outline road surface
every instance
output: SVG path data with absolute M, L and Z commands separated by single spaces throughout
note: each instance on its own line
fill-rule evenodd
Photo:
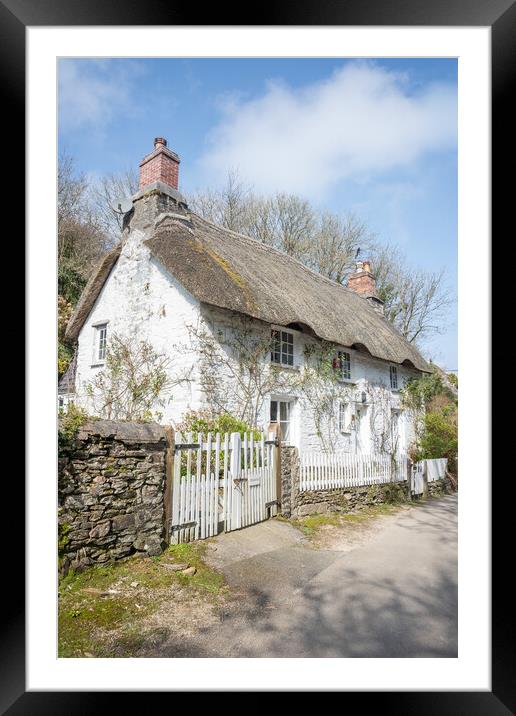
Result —
M 457 495 L 451 495 L 424 503 L 382 518 L 355 544 L 341 544 L 329 549 L 315 549 L 290 525 L 274 520 L 237 532 L 219 536 L 209 560 L 221 569 L 238 595 L 237 606 L 220 615 L 220 624 L 200 631 L 197 636 L 181 642 L 171 641 L 160 645 L 161 657 L 457 657 Z

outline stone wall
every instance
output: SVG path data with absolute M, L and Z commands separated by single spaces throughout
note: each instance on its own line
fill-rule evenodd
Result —
M 73 442 L 60 451 L 58 485 L 61 571 L 66 572 L 71 567 L 78 569 L 96 563 L 101 563 L 127 556 L 135 552 L 141 552 L 151 555 L 159 554 L 165 546 L 165 515 L 164 495 L 166 479 L 166 460 L 167 442 L 164 428 L 155 424 L 118 423 L 110 421 L 94 421 L 83 426 Z
M 281 446 L 281 514 L 286 517 L 300 517 L 312 514 L 331 512 L 349 512 L 383 503 L 395 503 L 404 502 L 412 498 L 408 496 L 408 481 L 384 484 L 314 491 L 299 491 L 299 454 L 297 448 L 289 446 Z M 428 483 L 428 496 L 436 496 L 453 493 L 454 489 L 452 482 L 447 478 Z
M 399 482 L 380 485 L 365 486 L 316 491 L 306 491 L 297 493 L 296 507 L 292 509 L 292 515 L 298 517 L 305 516 L 310 514 L 330 512 L 351 512 L 358 509 L 382 503 L 402 502 L 407 500 L 407 482 Z
M 454 487 L 451 481 L 447 476 L 442 479 L 436 480 L 428 483 L 428 492 L 429 496 L 437 496 L 454 493 L 455 491 Z
M 281 446 L 281 453 L 280 461 L 281 471 L 281 514 L 286 517 L 290 517 L 296 505 L 297 497 L 298 473 L 299 460 L 297 447 L 292 446 Z

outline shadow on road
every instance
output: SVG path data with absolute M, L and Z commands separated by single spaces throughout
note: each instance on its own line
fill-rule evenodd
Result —
M 260 586 L 248 586 L 245 598 L 221 617 L 220 625 L 200 631 L 196 638 L 178 643 L 163 643 L 159 653 L 147 656 L 178 657 L 402 657 L 457 657 L 457 616 L 456 507 L 454 501 L 433 500 L 407 513 L 395 525 L 366 548 L 336 557 L 330 552 L 332 559 L 322 559 L 320 573 L 313 574 L 299 587 L 287 579 L 286 589 L 277 592 L 262 577 Z M 282 561 L 288 560 L 288 550 L 283 550 Z M 428 553 L 422 554 L 421 545 L 428 545 Z M 276 553 L 271 560 L 275 567 L 278 561 Z

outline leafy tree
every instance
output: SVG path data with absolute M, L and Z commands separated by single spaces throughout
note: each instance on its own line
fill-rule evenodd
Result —
M 450 408 L 427 413 L 424 418 L 424 431 L 420 438 L 416 459 L 428 459 L 445 457 L 448 458 L 448 468 L 450 472 L 456 473 L 457 469 L 458 435 L 458 429 L 456 417 L 456 409 Z
M 64 333 L 68 322 L 71 316 L 73 309 L 72 304 L 60 295 L 58 298 L 58 376 L 61 377 L 63 375 L 71 361 L 73 356 L 73 352 L 69 345 L 64 340 Z
M 412 456 L 415 461 L 434 458 L 447 457 L 449 471 L 456 474 L 457 470 L 458 438 L 458 401 L 453 389 L 448 383 L 448 376 L 438 367 L 434 365 L 431 373 L 408 382 L 403 391 L 403 401 L 405 406 L 415 411 L 419 418 L 417 422 L 417 439 L 412 451 Z

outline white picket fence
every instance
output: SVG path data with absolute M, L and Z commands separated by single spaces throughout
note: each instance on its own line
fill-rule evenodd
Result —
M 197 435 L 194 443 L 192 432 L 184 435 L 176 433 L 175 438 L 174 473 L 172 489 L 172 507 L 171 542 L 180 543 L 214 536 L 221 530 L 230 531 L 254 524 L 277 514 L 275 459 L 275 442 L 261 434 L 257 441 L 252 434 L 245 434 L 243 440 L 238 433 L 219 435 Z
M 300 457 L 300 491 L 326 490 L 347 487 L 380 484 L 407 480 L 408 468 L 408 457 L 402 454 L 393 459 L 387 455 L 355 454 L 340 452 L 331 453 L 311 452 L 301 452 Z
M 444 478 L 446 474 L 448 462 L 448 458 L 440 458 L 438 459 L 426 459 L 417 464 L 417 465 L 421 464 L 423 470 L 426 465 L 427 482 L 432 482 Z

